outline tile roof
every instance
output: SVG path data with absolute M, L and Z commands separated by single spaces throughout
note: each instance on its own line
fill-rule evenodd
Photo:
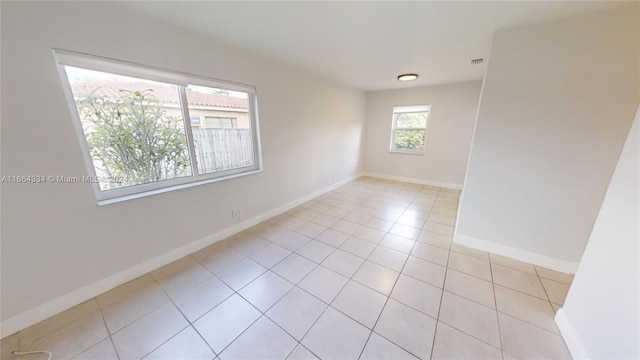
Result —
M 171 86 L 165 86 L 140 82 L 120 82 L 94 81 L 92 82 L 75 82 L 71 84 L 74 95 L 90 93 L 93 89 L 97 95 L 111 97 L 115 97 L 119 96 L 120 90 L 134 91 L 151 90 L 158 101 L 162 103 L 168 103 L 179 104 L 179 96 L 175 87 Z M 247 110 L 247 100 L 240 98 L 218 94 L 203 93 L 194 91 L 187 88 L 187 97 L 189 105 L 194 105 Z

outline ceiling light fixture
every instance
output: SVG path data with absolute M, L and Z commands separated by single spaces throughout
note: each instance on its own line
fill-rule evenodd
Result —
M 397 77 L 399 81 L 410 81 L 415 80 L 418 78 L 418 74 L 415 74 L 412 73 L 408 74 L 404 74 L 400 75 Z

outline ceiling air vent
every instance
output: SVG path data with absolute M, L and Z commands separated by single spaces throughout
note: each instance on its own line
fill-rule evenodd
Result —
M 479 58 L 477 59 L 473 59 L 471 60 L 471 64 L 474 65 L 482 64 L 484 61 L 484 59 L 483 58 Z

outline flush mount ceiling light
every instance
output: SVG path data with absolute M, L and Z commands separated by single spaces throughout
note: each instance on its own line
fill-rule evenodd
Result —
M 415 74 L 412 73 L 408 74 L 404 74 L 400 75 L 397 77 L 399 81 L 410 81 L 415 80 L 418 78 L 418 74 Z

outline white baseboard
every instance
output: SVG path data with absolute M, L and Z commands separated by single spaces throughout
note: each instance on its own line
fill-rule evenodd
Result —
M 574 360 L 581 359 L 591 359 L 586 350 L 575 329 L 566 315 L 564 309 L 560 308 L 557 312 L 555 317 L 555 321 L 571 355 Z
M 366 176 L 384 179 L 404 182 L 425 185 L 445 188 L 457 190 L 462 190 L 463 186 L 462 184 L 449 183 L 445 182 L 436 181 L 414 178 L 398 176 L 379 173 L 368 172 L 364 172 L 361 176 Z
M 577 271 L 579 262 L 572 262 L 558 259 L 535 253 L 484 240 L 464 235 L 455 234 L 453 238 L 454 243 L 466 246 L 491 253 L 504 256 L 564 273 L 573 274 Z
M 272 217 L 289 210 L 312 199 L 335 189 L 362 176 L 362 172 L 275 208 L 227 228 L 151 259 L 86 286 L 78 289 L 24 312 L 2 321 L 0 325 L 0 338 L 4 338 L 81 303 L 156 269 L 253 226 Z

